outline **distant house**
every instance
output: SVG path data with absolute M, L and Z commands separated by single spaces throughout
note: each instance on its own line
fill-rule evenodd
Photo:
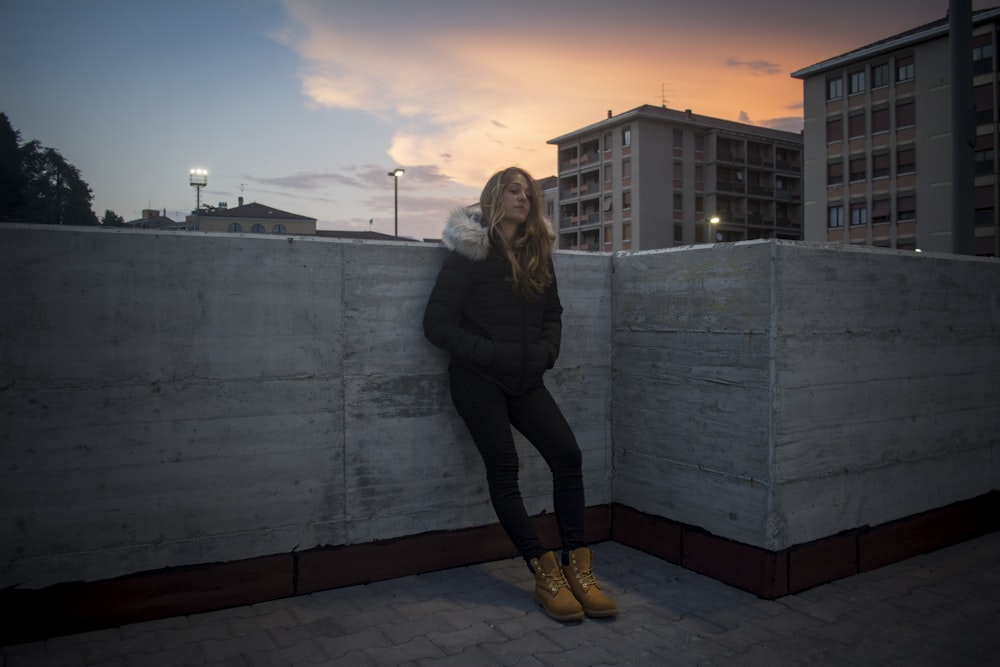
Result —
M 125 222 L 125 226 L 133 228 L 164 229 L 169 229 L 173 230 L 186 228 L 186 223 L 177 222 L 166 216 L 165 211 L 161 214 L 160 211 L 152 209 L 144 209 L 140 218 Z
M 259 203 L 255 202 L 231 208 L 223 207 L 187 216 L 187 228 L 193 230 L 219 232 L 316 235 L 316 219 L 279 210 Z

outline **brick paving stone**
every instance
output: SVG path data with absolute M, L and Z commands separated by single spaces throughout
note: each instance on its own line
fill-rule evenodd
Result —
M 554 644 L 537 632 L 531 632 L 521 637 L 510 639 L 506 642 L 486 644 L 481 646 L 491 657 L 490 665 L 521 665 L 524 658 L 532 657 L 542 662 L 544 655 L 558 652 L 562 649 Z
M 222 640 L 212 639 L 200 641 L 199 645 L 209 663 L 234 656 L 246 654 L 251 655 L 274 650 L 278 648 L 274 642 L 266 633 L 258 632 L 258 633 Z
M 376 664 L 369 659 L 362 651 L 358 650 L 347 654 L 341 657 L 333 659 L 329 659 L 322 663 L 323 667 L 376 667 Z
M 127 667 L 174 667 L 180 665 L 201 665 L 206 662 L 205 657 L 199 645 L 195 643 L 189 643 L 169 651 L 160 651 L 156 653 L 136 653 L 124 655 Z
M 179 629 L 191 627 L 187 616 L 180 616 L 136 623 L 120 627 L 119 630 L 121 638 L 126 639 L 149 632 L 154 632 L 158 630 Z
M 86 664 L 93 664 L 100 663 L 115 657 L 123 657 L 127 654 L 134 653 L 155 653 L 161 649 L 161 644 L 155 632 L 148 632 L 143 634 L 132 636 L 128 638 L 121 638 L 117 641 L 98 641 L 90 642 L 81 646 L 80 656 L 85 660 Z
M 450 612 L 443 612 L 438 616 L 456 630 L 467 628 L 476 623 L 484 622 L 490 624 L 494 624 L 508 620 L 522 617 L 526 614 L 526 609 L 521 609 L 486 604 Z
M 441 658 L 446 657 L 444 652 L 425 637 L 420 636 L 406 642 L 383 647 L 370 647 L 363 651 L 371 661 L 379 667 L 395 667 L 406 661 L 414 662 L 423 658 Z
M 87 663 L 88 667 L 127 667 L 124 656 L 116 655 L 95 662 Z
M 408 642 L 419 636 L 425 636 L 433 632 L 441 633 L 452 631 L 452 626 L 438 616 L 426 616 L 415 620 L 409 620 L 399 623 L 387 623 L 379 624 L 380 631 L 394 643 L 399 644 Z
M 337 637 L 345 634 L 344 628 L 331 619 L 325 618 L 309 623 L 301 624 L 288 627 L 270 628 L 265 631 L 280 649 L 294 644 L 306 639 L 321 637 Z
M 479 646 L 472 645 L 467 647 L 460 653 L 447 655 L 439 658 L 424 658 L 414 661 L 418 667 L 477 667 L 489 665 L 492 656 Z
M 266 658 L 269 664 L 276 667 L 301 663 L 322 663 L 326 658 L 325 652 L 314 640 L 306 639 L 291 645 L 279 648 L 275 650 L 266 652 Z
M 541 611 L 533 610 L 533 611 L 505 620 L 497 621 L 491 624 L 508 639 L 517 639 L 545 627 L 550 627 L 557 622 L 547 616 Z
M 463 606 L 454 600 L 437 594 L 432 590 L 428 590 L 423 596 L 415 601 L 402 604 L 396 604 L 392 605 L 400 615 L 407 619 L 412 620 L 448 612 L 464 610 Z
M 234 636 L 247 636 L 260 633 L 272 628 L 285 628 L 294 626 L 298 624 L 294 616 L 286 609 L 280 609 L 272 612 L 251 617 L 238 617 L 227 620 Z
M 401 623 L 407 621 L 396 610 L 390 607 L 376 607 L 350 615 L 339 617 L 338 622 L 343 626 L 346 631 L 359 630 L 371 627 L 378 627 L 382 625 L 396 623 Z
M 315 640 L 329 658 L 334 659 L 339 659 L 349 654 L 359 652 L 365 649 L 391 646 L 392 642 L 380 631 L 369 628 L 335 637 L 320 637 Z
M 224 619 L 219 619 L 211 623 L 197 624 L 179 628 L 168 628 L 155 631 L 162 647 L 166 650 L 172 650 L 184 644 L 208 640 L 224 640 L 233 638 L 232 630 Z
M 508 639 L 494 627 L 482 622 L 472 624 L 468 628 L 446 632 L 432 632 L 427 634 L 427 638 L 449 655 L 461 653 L 467 648 L 473 645 L 504 642 Z

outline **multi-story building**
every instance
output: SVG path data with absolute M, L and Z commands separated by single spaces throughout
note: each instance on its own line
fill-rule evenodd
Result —
M 807 241 L 837 242 L 945 252 L 952 251 L 952 158 L 950 25 L 947 17 L 796 71 L 791 75 L 804 81 L 805 237 Z M 997 69 L 995 55 L 1000 8 L 974 13 L 971 55 L 975 105 L 974 200 L 969 214 L 975 216 L 974 254 L 997 256 L 997 126 L 995 112 Z
M 760 238 L 802 239 L 802 138 L 799 134 L 718 119 L 663 107 L 645 105 L 599 122 L 548 141 L 558 147 L 558 185 L 553 220 L 558 230 L 558 248 L 597 251 L 641 250 L 712 241 L 729 241 Z

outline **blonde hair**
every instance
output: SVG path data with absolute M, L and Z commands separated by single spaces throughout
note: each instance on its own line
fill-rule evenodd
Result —
M 554 235 L 542 212 L 543 200 L 541 191 L 536 181 L 524 170 L 518 167 L 510 167 L 494 174 L 487 182 L 480 195 L 480 207 L 491 238 L 500 245 L 511 266 L 511 273 L 508 279 L 512 285 L 512 289 L 529 301 L 534 301 L 553 280 L 550 262 Z M 520 225 L 514 237 L 508 241 L 503 237 L 498 228 L 504 217 L 503 191 L 518 174 L 527 182 L 531 199 L 528 216 L 524 224 Z

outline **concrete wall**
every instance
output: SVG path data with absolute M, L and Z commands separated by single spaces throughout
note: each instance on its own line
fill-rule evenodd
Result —
M 0 230 L 0 302 L 4 313 L 0 364 L 0 587 L 36 588 L 59 582 L 100 579 L 171 566 L 217 562 L 495 523 L 480 460 L 447 396 L 446 358 L 421 336 L 421 313 L 445 251 L 441 247 L 314 238 L 1 225 Z M 915 513 L 999 488 L 1000 261 L 833 249 L 773 241 L 631 254 L 558 253 L 555 259 L 565 310 L 563 355 L 546 380 L 575 429 L 582 447 L 588 506 L 620 503 L 746 544 L 774 549 Z M 532 514 L 552 510 L 546 468 L 532 448 L 520 439 L 525 500 Z
M 63 581 L 92 580 L 163 567 L 221 561 L 493 523 L 481 462 L 447 395 L 446 358 L 422 338 L 421 314 L 445 250 L 418 244 L 357 243 L 301 237 L 48 228 L 6 225 L 0 228 L 1 303 L 4 314 L 0 406 L 0 585 L 32 588 Z M 584 452 L 588 503 L 610 503 L 610 265 L 606 256 L 560 256 L 556 261 L 567 311 L 564 353 L 548 382 L 570 415 Z M 531 512 L 551 511 L 550 485 L 532 448 L 524 442 L 524 492 Z
M 1000 261 L 770 240 L 617 256 L 614 261 L 614 436 L 615 500 L 649 513 L 706 529 L 716 535 L 775 551 L 863 526 L 876 525 L 1000 489 Z

